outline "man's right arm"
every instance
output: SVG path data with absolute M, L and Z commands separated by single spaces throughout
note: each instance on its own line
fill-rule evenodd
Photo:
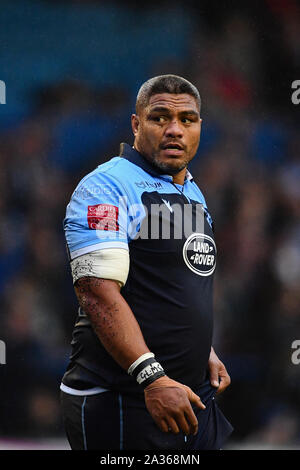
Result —
M 75 282 L 75 291 L 81 307 L 89 317 L 94 330 L 105 349 L 122 368 L 126 370 L 141 356 L 149 351 L 138 323 L 131 309 L 122 295 L 118 282 L 112 280 L 93 277 L 82 277 Z M 165 432 L 171 431 L 177 434 L 180 430 L 187 434 L 196 434 L 198 426 L 197 419 L 191 407 L 191 402 L 203 409 L 205 408 L 199 397 L 188 387 L 167 377 L 167 376 L 158 378 L 144 389 L 146 407 L 154 420 L 161 430 Z
M 75 291 L 81 307 L 89 317 L 95 332 L 105 348 L 118 364 L 123 368 L 127 370 L 132 363 L 140 356 L 149 351 L 146 345 L 139 326 L 129 306 L 120 292 L 120 288 L 117 282 L 112 280 L 92 277 L 82 277 L 75 284 Z

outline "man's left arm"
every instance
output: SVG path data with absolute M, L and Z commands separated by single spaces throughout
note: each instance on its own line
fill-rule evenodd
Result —
M 218 394 L 222 393 L 230 384 L 231 380 L 229 375 L 224 364 L 220 360 L 214 350 L 212 346 L 208 362 L 208 368 L 210 379 L 211 385 L 218 388 L 217 393 Z

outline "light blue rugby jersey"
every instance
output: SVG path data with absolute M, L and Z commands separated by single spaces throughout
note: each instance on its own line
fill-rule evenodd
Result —
M 66 216 L 64 220 L 64 228 L 68 251 L 71 260 L 79 256 L 96 250 L 108 248 L 127 248 L 130 241 L 135 238 L 140 228 L 141 222 L 145 215 L 145 211 L 142 201 L 142 195 L 146 192 L 156 191 L 164 194 L 173 193 L 177 191 L 183 194 L 187 203 L 191 200 L 203 204 L 209 224 L 212 226 L 212 220 L 207 208 L 203 194 L 193 180 L 192 176 L 188 171 L 183 186 L 174 184 L 172 176 L 158 173 L 147 160 L 134 149 L 127 144 L 121 144 L 120 156 L 114 157 L 107 162 L 100 165 L 80 181 L 72 195 L 66 211 Z
M 130 249 L 130 266 L 127 280 L 120 292 L 132 310 L 140 327 L 147 345 L 164 368 L 168 376 L 195 389 L 201 386 L 206 377 L 207 363 L 210 352 L 213 328 L 213 281 L 217 253 L 211 219 L 202 193 L 188 172 L 183 185 L 175 185 L 170 175 L 161 174 L 140 154 L 127 144 L 122 144 L 120 155 L 99 166 L 79 183 L 71 198 L 64 223 L 66 238 L 71 259 L 95 250 L 116 247 Z M 64 385 L 79 390 L 97 387 L 118 391 L 142 393 L 136 381 L 116 363 L 106 350 L 93 330 L 88 317 L 80 307 L 74 330 L 69 364 L 63 378 Z M 172 235 L 178 227 L 184 228 L 180 237 L 164 237 L 161 231 L 158 236 L 138 236 L 156 219 L 163 229 L 165 221 Z M 184 210 L 184 217 L 177 218 L 175 206 Z M 157 204 L 166 210 L 157 216 L 154 209 Z M 200 212 L 201 228 L 195 229 L 194 224 Z

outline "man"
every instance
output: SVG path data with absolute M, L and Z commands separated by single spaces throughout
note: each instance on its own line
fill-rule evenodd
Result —
M 68 206 L 65 221 L 65 231 L 75 289 L 80 305 L 78 317 L 74 329 L 70 362 L 61 384 L 62 405 L 67 435 L 72 449 L 140 449 L 144 450 L 171 449 L 219 449 L 233 429 L 214 402 L 215 391 L 221 392 L 229 385 L 230 379 L 225 367 L 212 349 L 212 284 L 216 261 L 216 252 L 211 219 L 203 196 L 187 169 L 187 165 L 195 155 L 199 144 L 201 124 L 199 91 L 189 82 L 178 76 L 166 75 L 152 78 L 143 84 L 137 96 L 136 113 L 132 115 L 133 147 L 122 143 L 120 155 L 99 166 L 79 183 Z

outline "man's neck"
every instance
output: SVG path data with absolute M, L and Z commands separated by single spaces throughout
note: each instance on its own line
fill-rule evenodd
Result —
M 181 185 L 185 184 L 184 183 L 185 178 L 186 174 L 186 167 L 174 175 L 173 176 L 173 183 Z

